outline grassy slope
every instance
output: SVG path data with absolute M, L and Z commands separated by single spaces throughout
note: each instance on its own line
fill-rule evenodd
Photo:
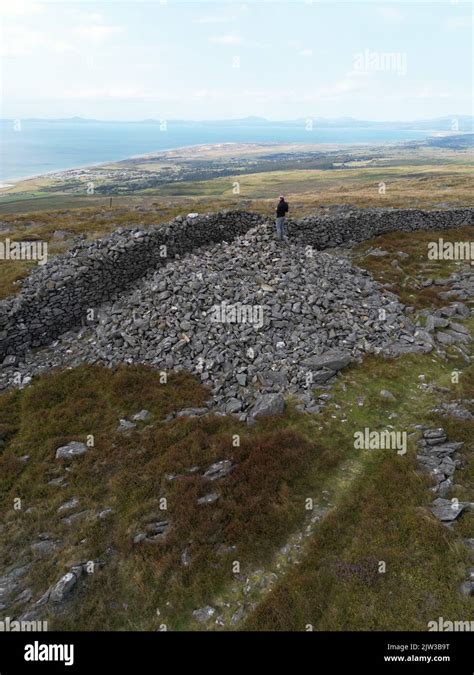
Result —
M 202 403 L 207 391 L 182 375 L 160 385 L 158 373 L 137 366 L 113 371 L 97 367 L 83 367 L 40 378 L 29 389 L 0 397 L 1 430 L 7 444 L 0 457 L 1 512 L 5 528 L 1 534 L 2 567 L 28 557 L 28 544 L 45 531 L 63 543 L 54 556 L 35 567 L 30 580 L 36 596 L 66 571 L 68 565 L 86 560 L 106 559 L 105 569 L 86 581 L 71 618 L 52 619 L 54 628 L 156 629 L 156 609 L 160 606 L 171 626 L 181 626 L 185 612 L 208 600 L 210 594 L 232 578 L 231 562 L 237 556 L 243 566 L 265 560 L 305 516 L 303 501 L 310 481 L 321 480 L 339 461 L 343 453 L 330 451 L 310 435 L 311 420 L 292 413 L 276 423 L 268 420 L 252 430 L 238 422 L 220 418 L 177 420 L 170 424 L 158 423 L 169 410 Z M 114 508 L 114 513 L 104 522 L 92 516 L 70 527 L 63 523 L 56 509 L 71 497 L 79 497 L 80 505 L 76 510 Z M 151 519 L 170 519 L 172 526 L 165 543 L 132 545 L 133 536 Z M 54 449 L 70 440 L 84 440 L 88 433 L 95 435 L 94 449 L 68 465 L 54 458 Z M 127 435 L 115 432 L 120 417 L 145 407 L 153 413 L 152 421 Z M 238 465 L 228 477 L 213 484 L 200 476 L 211 463 L 229 457 Z M 216 489 L 222 494 L 217 505 L 199 506 L 196 499 Z M 69 486 L 62 488 L 46 485 L 50 479 L 65 475 Z M 237 546 L 237 551 L 221 557 L 218 545 Z M 186 547 L 192 560 L 187 568 L 179 560 Z M 22 498 L 22 511 L 11 509 L 16 496 Z M 240 434 L 240 447 L 233 446 L 233 434 Z M 159 510 L 162 497 L 167 498 L 167 510 Z M 17 459 L 26 453 L 31 457 L 26 464 Z M 168 474 L 177 474 L 182 477 L 168 481 Z M 197 474 L 186 471 L 199 465 Z
M 0 490 L 2 567 L 29 557 L 29 544 L 46 531 L 63 546 L 34 568 L 30 581 L 36 597 L 73 563 L 100 557 L 107 561 L 105 567 L 81 581 L 73 597 L 73 613 L 52 618 L 52 628 L 99 629 L 156 629 L 164 620 L 170 628 L 188 628 L 190 611 L 222 594 L 235 582 L 230 563 L 238 558 L 244 573 L 259 564 L 272 565 L 273 556 L 289 534 L 305 524 L 304 500 L 331 486 L 346 459 L 360 463 L 361 470 L 332 498 L 335 507 L 310 540 L 302 563 L 289 572 L 248 621 L 245 627 L 302 630 L 310 622 L 316 629 L 425 628 L 427 620 L 441 616 L 458 619 L 468 617 L 468 606 L 456 590 L 468 563 L 458 537 L 438 524 L 427 512 L 430 495 L 426 481 L 415 474 L 412 442 L 407 458 L 384 453 L 363 458 L 353 448 L 354 429 L 383 428 L 389 423 L 402 430 L 421 422 L 446 426 L 452 439 L 465 440 L 472 452 L 473 424 L 434 418 L 429 411 L 441 396 L 472 398 L 472 374 L 453 358 L 447 361 L 427 355 L 400 359 L 395 362 L 371 359 L 342 373 L 326 411 L 317 417 L 299 415 L 290 408 L 281 419 L 264 421 L 252 430 L 228 419 L 180 420 L 165 426 L 159 422 L 169 410 L 199 404 L 208 394 L 187 377 L 175 377 L 164 387 L 148 369 L 125 368 L 115 371 L 86 367 L 38 379 L 31 388 L 0 396 Z M 422 257 L 427 235 L 388 235 L 359 246 L 355 259 L 415 307 L 436 306 L 437 298 L 419 287 L 416 275 L 442 278 L 452 271 L 450 263 L 430 263 Z M 20 230 L 48 237 L 57 228 L 97 237 L 121 224 L 154 224 L 181 211 L 178 201 L 152 212 L 90 209 L 25 217 Z M 197 475 L 184 472 L 196 464 L 203 468 L 225 456 L 238 460 L 240 468 L 219 484 L 222 499 L 213 507 L 197 508 L 195 500 L 210 489 Z M 108 505 L 115 509 L 109 520 L 85 519 L 68 529 L 55 512 L 72 495 L 95 513 Z M 165 544 L 132 546 L 132 538 L 143 526 L 143 517 L 154 515 L 159 519 L 169 518 L 173 525 Z M 93 433 L 96 447 L 72 464 L 71 471 L 54 458 L 54 449 L 63 443 Z M 143 425 L 128 436 L 116 435 L 117 420 L 144 407 L 152 411 L 152 426 Z M 474 462 L 468 460 L 453 495 L 470 499 L 474 480 Z M 382 246 L 391 255 L 382 259 L 365 256 L 369 246 Z M 472 530 L 472 515 L 463 515 L 457 530 L 467 537 Z M 70 485 L 64 489 L 45 485 L 47 481 L 64 473 Z M 434 382 L 453 391 L 430 393 L 419 382 Z M 221 557 L 217 550 L 219 542 L 236 545 L 238 551 Z M 450 385 L 450 373 L 456 367 L 464 369 L 460 385 Z M 399 249 L 411 257 L 399 261 L 402 273 L 390 265 Z M 381 401 L 378 394 L 383 387 L 395 393 L 396 402 Z M 387 574 L 374 575 L 374 560 L 386 560 Z M 185 547 L 191 555 L 190 567 L 183 567 L 179 561 Z M 470 232 L 442 233 L 444 238 L 469 238 Z M 167 482 L 165 473 L 184 473 L 185 478 Z M 168 511 L 159 512 L 159 497 L 168 497 Z M 232 447 L 232 434 L 241 434 L 241 448 Z M 22 498 L 22 511 L 11 508 L 15 497 Z M 32 457 L 25 465 L 17 459 L 26 453 Z M 359 396 L 365 396 L 365 405 L 357 405 Z M 310 204 L 301 199 L 301 211 Z M 265 202 L 256 203 L 263 212 Z
M 293 568 L 245 626 L 254 629 L 302 629 L 309 623 L 317 629 L 423 629 L 431 617 L 466 618 L 468 605 L 456 592 L 468 560 L 455 535 L 437 523 L 427 510 L 430 499 L 427 481 L 415 474 L 413 438 L 405 458 L 388 451 L 363 456 L 353 448 L 353 430 L 388 428 L 404 430 L 419 422 L 440 423 L 428 412 L 439 397 L 419 387 L 421 380 L 446 385 L 456 362 L 426 356 L 409 356 L 394 362 L 373 358 L 348 369 L 339 381 L 326 411 L 315 419 L 290 410 L 278 420 L 267 420 L 250 429 L 228 419 L 180 420 L 164 425 L 158 422 L 169 410 L 202 402 L 207 393 L 187 377 L 172 378 L 167 385 L 159 384 L 157 373 L 145 368 L 128 367 L 112 371 L 96 367 L 84 367 L 40 378 L 30 388 L 0 397 L 1 433 L 7 444 L 0 457 L 2 530 L 0 534 L 2 566 L 29 559 L 28 545 L 46 530 L 62 547 L 33 569 L 30 581 L 36 597 L 75 563 L 101 558 L 107 565 L 81 582 L 69 614 L 50 617 L 52 628 L 154 630 L 164 621 L 171 630 L 188 627 L 191 610 L 210 601 L 233 583 L 232 561 L 239 560 L 243 573 L 268 562 L 290 533 L 304 524 L 306 497 L 320 495 L 345 459 L 359 459 L 364 470 L 341 493 L 330 496 L 336 507 L 316 531 L 301 565 Z M 56 509 L 72 496 L 81 500 L 77 510 L 113 508 L 115 512 L 104 521 L 91 516 L 70 527 L 63 523 Z M 169 519 L 173 526 L 165 543 L 132 545 L 132 538 L 148 519 Z M 96 446 L 68 466 L 54 458 L 54 448 L 72 439 L 82 440 L 92 432 Z M 126 436 L 115 432 L 118 419 L 145 406 L 153 413 L 152 420 Z M 210 484 L 199 476 L 204 468 L 222 458 L 232 458 L 239 466 L 228 478 Z M 450 425 L 451 438 L 469 440 L 473 425 L 456 423 Z M 214 506 L 197 506 L 196 499 L 216 489 L 222 496 Z M 46 485 L 47 481 L 64 474 L 69 484 L 65 489 Z M 381 388 L 390 389 L 397 401 L 388 403 L 378 396 Z M 388 563 L 385 575 L 374 574 L 374 560 Z M 192 560 L 188 568 L 181 565 L 181 555 L 186 547 Z M 219 556 L 221 544 L 238 546 L 236 551 Z M 344 573 L 340 563 L 354 563 L 356 572 Z M 22 511 L 12 510 L 13 499 L 22 498 Z M 241 435 L 240 448 L 232 445 L 233 434 Z M 159 510 L 162 496 L 168 500 L 166 511 Z M 185 471 L 196 465 L 202 469 L 194 475 Z M 183 477 L 169 482 L 166 474 L 178 474 Z M 26 464 L 17 459 L 26 453 L 31 457 Z M 465 370 L 460 383 L 468 382 L 469 373 Z M 470 530 L 466 514 L 463 527 Z
M 305 630 L 309 625 L 314 630 L 426 630 L 428 621 L 439 618 L 464 620 L 469 618 L 472 602 L 459 595 L 458 586 L 464 580 L 469 562 L 467 551 L 460 542 L 459 535 L 472 536 L 473 514 L 462 516 L 457 536 L 432 517 L 427 508 L 432 499 L 427 480 L 417 474 L 413 444 L 407 455 L 400 457 L 389 451 L 374 451 L 363 472 L 324 521 L 311 540 L 301 565 L 294 567 L 268 598 L 264 599 L 243 627 L 249 630 Z M 467 466 L 462 477 L 459 472 L 456 478 L 472 489 L 472 441 L 474 427 L 472 423 L 441 419 L 429 412 L 440 397 L 420 390 L 420 375 L 425 382 L 447 385 L 455 363 L 429 357 L 411 357 L 393 363 L 380 361 L 366 362 L 348 374 L 348 390 L 335 393 L 349 419 L 340 430 L 345 437 L 342 443 L 347 447 L 351 444 L 353 431 L 367 426 L 372 429 L 386 428 L 391 422 L 395 429 L 411 431 L 415 423 L 443 424 L 452 439 L 466 440 L 465 458 Z M 388 405 L 377 395 L 383 385 L 396 395 L 396 402 Z M 473 366 L 462 374 L 461 382 L 472 381 Z M 387 407 L 399 416 L 394 420 L 388 420 Z M 379 561 L 386 563 L 386 573 L 378 573 Z M 359 395 L 367 398 L 361 409 L 357 402 Z M 452 491 L 462 499 L 462 489 Z

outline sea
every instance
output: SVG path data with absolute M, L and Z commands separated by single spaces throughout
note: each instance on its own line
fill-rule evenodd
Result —
M 0 120 L 0 183 L 4 185 L 17 180 L 59 171 L 126 159 L 145 154 L 203 144 L 269 142 L 282 143 L 372 144 L 398 141 L 421 140 L 432 134 L 425 130 L 332 127 L 307 129 L 303 125 L 247 125 L 196 123 L 167 123 L 166 128 L 155 122 L 113 122 L 70 120 Z

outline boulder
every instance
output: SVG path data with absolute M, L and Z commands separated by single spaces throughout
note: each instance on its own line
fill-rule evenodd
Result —
M 338 371 L 350 364 L 352 360 L 351 354 L 347 352 L 346 352 L 332 350 L 324 352 L 323 354 L 313 356 L 303 361 L 302 364 L 316 370 L 323 369 L 327 369 L 335 371 Z
M 456 520 L 459 516 L 466 508 L 466 504 L 463 503 L 456 500 L 452 501 L 442 498 L 438 498 L 433 503 L 431 510 L 434 516 L 443 522 L 450 522 Z
M 255 419 L 261 418 L 262 417 L 275 415 L 283 413 L 285 406 L 285 402 L 284 397 L 280 394 L 265 394 L 258 397 L 250 412 L 250 416 Z
M 68 572 L 58 581 L 52 589 L 49 596 L 49 600 L 52 602 L 57 603 L 63 602 L 70 593 L 75 586 L 77 582 L 78 578 L 74 572 Z

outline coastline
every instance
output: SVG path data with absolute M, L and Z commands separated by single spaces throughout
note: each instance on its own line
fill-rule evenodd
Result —
M 238 146 L 264 146 L 273 147 L 283 145 L 298 145 L 298 142 L 288 143 L 268 142 L 240 143 L 236 141 L 220 143 L 211 144 L 209 143 L 203 143 L 181 146 L 172 147 L 157 151 L 152 151 L 142 154 L 133 155 L 119 159 L 113 160 L 105 160 L 101 162 L 59 169 L 17 178 L 4 178 L 0 183 L 0 189 L 5 189 L 4 183 L 8 181 L 8 187 L 13 187 L 17 184 L 25 181 L 46 178 L 55 174 L 62 173 L 62 174 L 73 171 L 81 171 L 101 167 L 106 167 L 113 164 L 135 160 L 155 158 L 170 152 L 182 151 L 199 148 L 216 148 L 229 145 Z M 382 145 L 391 141 L 376 144 L 368 143 L 353 143 L 349 144 L 317 143 L 314 144 L 315 148 L 318 147 L 328 146 L 336 148 L 341 146 L 352 147 L 363 145 Z M 312 145 L 305 143 L 301 143 L 301 145 Z
M 247 142 L 231 141 L 212 143 L 201 143 L 176 146 L 148 152 L 135 154 L 117 159 L 106 159 L 99 162 L 95 162 L 74 166 L 62 167 L 49 171 L 41 172 L 13 178 L 5 177 L 0 179 L 0 190 L 7 190 L 22 182 L 50 177 L 55 174 L 92 169 L 99 167 L 107 167 L 108 165 L 142 159 L 157 158 L 170 152 L 184 151 L 199 148 L 216 148 L 226 146 L 266 146 L 270 147 L 281 146 L 314 146 L 315 150 L 332 148 L 336 149 L 366 146 L 369 147 L 389 145 L 400 145 L 407 143 L 414 142 L 413 139 L 396 140 L 388 139 L 375 141 L 327 142 L 319 142 L 309 143 L 305 141 L 251 141 Z M 413 129 L 406 132 L 420 134 L 420 141 L 425 140 L 430 137 L 439 137 L 469 133 L 471 132 L 459 132 Z M 340 130 L 346 130 L 342 126 Z
M 9 187 L 13 187 L 18 183 L 35 179 L 46 178 L 55 174 L 91 169 L 99 167 L 106 167 L 110 165 L 122 162 L 126 162 L 138 159 L 145 159 L 158 157 L 163 154 L 170 152 L 189 149 L 209 146 L 214 147 L 225 145 L 242 145 L 237 142 L 222 143 L 210 144 L 204 143 L 167 148 L 157 151 L 151 151 L 144 154 L 133 155 L 114 160 L 105 160 L 98 162 L 64 168 L 59 168 L 55 170 L 34 174 L 17 178 L 5 178 L 0 181 L 0 189 L 4 188 L 7 181 Z M 281 145 L 278 143 L 269 143 L 266 145 Z M 257 145 L 263 145 L 263 142 Z
M 0 180 L 0 199 L 4 196 L 14 193 L 18 186 L 29 181 L 36 181 L 47 180 L 57 175 L 57 180 L 65 180 L 69 177 L 73 179 L 76 172 L 83 173 L 99 169 L 106 171 L 115 169 L 117 165 L 123 164 L 123 170 L 134 168 L 129 163 L 151 160 L 172 160 L 184 159 L 180 155 L 193 152 L 197 150 L 203 153 L 235 148 L 243 153 L 254 150 L 258 159 L 258 149 L 280 148 L 284 151 L 297 153 L 301 147 L 302 152 L 317 152 L 346 151 L 387 147 L 400 148 L 411 143 L 424 142 L 431 139 L 453 136 L 472 135 L 472 132 L 430 131 L 413 129 L 412 133 L 420 134 L 419 140 L 409 139 L 340 142 L 276 141 L 266 140 L 209 142 L 181 145 L 131 155 L 117 159 L 113 159 L 56 169 L 13 178 L 4 178 Z M 190 155 L 185 160 L 197 159 L 194 154 Z
M 190 150 L 198 148 L 216 148 L 224 146 L 258 146 L 273 147 L 293 145 L 312 146 L 323 149 L 329 147 L 336 149 L 342 147 L 371 146 L 397 143 L 397 141 L 381 141 L 378 143 L 363 142 L 359 143 L 355 142 L 346 144 L 342 143 L 299 143 L 295 141 L 291 142 L 275 142 L 267 141 L 243 143 L 236 141 L 227 141 L 229 142 L 211 143 L 202 143 L 172 147 L 156 151 L 150 151 L 143 154 L 141 153 L 114 160 L 108 160 L 64 168 L 60 168 L 49 171 L 16 178 L 5 178 L 0 180 L 0 189 L 7 189 L 4 183 L 8 183 L 8 187 L 14 187 L 21 182 L 49 177 L 60 173 L 64 174 L 73 171 L 81 171 L 101 167 L 106 167 L 117 163 L 128 162 L 134 160 L 144 160 L 152 158 L 158 158 L 166 153 Z M 398 141 L 398 143 L 404 143 L 409 141 Z

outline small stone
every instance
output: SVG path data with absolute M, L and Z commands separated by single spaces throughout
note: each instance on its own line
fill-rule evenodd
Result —
M 60 487 L 67 487 L 67 483 L 65 483 L 65 479 L 63 475 L 59 477 L 51 480 L 46 484 L 51 486 Z
M 72 441 L 65 446 L 59 447 L 56 451 L 56 459 L 73 459 L 82 455 L 87 452 L 88 449 L 85 443 L 76 441 Z
M 213 481 L 224 477 L 229 474 L 232 469 L 232 462 L 229 460 L 222 460 L 211 465 L 203 475 L 203 477 L 209 480 Z
M 118 432 L 122 432 L 130 430 L 136 428 L 136 424 L 125 419 L 120 419 L 117 429 Z
M 51 554 L 57 549 L 60 542 L 47 540 L 43 541 L 36 542 L 31 545 L 31 548 L 34 554 L 39 557 L 43 557 Z
M 190 408 L 184 409 L 176 413 L 176 417 L 178 418 L 185 417 L 194 417 L 201 416 L 207 413 L 209 409 L 202 407 L 204 408 Z
M 193 611 L 192 614 L 195 620 L 200 623 L 206 623 L 210 621 L 215 614 L 216 610 L 210 606 L 205 606 L 207 607 L 200 608 Z
M 474 595 L 474 582 L 471 580 L 467 580 L 460 585 L 460 591 L 463 596 L 470 597 Z
M 386 400 L 391 401 L 396 401 L 396 399 L 394 395 L 389 391 L 384 389 L 383 388 L 380 392 L 380 397 Z
M 215 493 L 210 493 L 199 499 L 198 498 L 197 503 L 200 505 L 208 504 L 212 504 L 218 501 L 219 497 L 219 494 Z
M 236 398 L 232 398 L 227 401 L 226 407 L 225 405 L 225 410 L 227 414 L 231 414 L 240 412 L 242 409 L 242 401 Z
M 17 362 L 17 357 L 13 355 L 9 355 L 5 357 L 1 365 L 6 367 L 15 365 Z
M 61 522 L 68 526 L 70 526 L 80 520 L 88 518 L 91 514 L 91 510 L 83 510 L 83 511 L 73 514 L 67 517 L 62 518 Z
M 430 445 L 434 445 L 444 443 L 447 439 L 447 434 L 443 428 L 436 428 L 432 429 L 428 429 L 423 432 L 423 437 Z
M 76 507 L 79 503 L 79 499 L 76 497 L 72 497 L 71 499 L 63 504 L 58 508 L 57 513 L 62 513 L 66 511 L 70 510 Z
M 115 511 L 110 507 L 107 507 L 101 511 L 97 514 L 97 518 L 100 520 L 107 518 L 110 515 Z
M 190 565 L 191 561 L 191 558 L 189 554 L 188 549 L 186 549 L 182 552 L 181 557 L 181 564 L 186 567 Z
M 151 413 L 147 410 L 144 409 L 139 412 L 135 414 L 132 416 L 132 420 L 137 421 L 146 421 L 151 417 Z
M 239 622 L 240 622 L 243 617 L 245 612 L 245 608 L 242 604 L 234 613 L 231 618 L 231 625 L 235 625 Z

